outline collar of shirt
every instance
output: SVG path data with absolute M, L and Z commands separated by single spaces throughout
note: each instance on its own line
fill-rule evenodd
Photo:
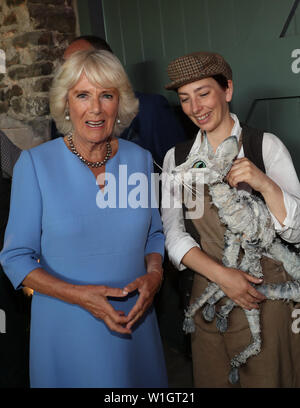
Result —
M 236 140 L 239 141 L 242 129 L 240 125 L 240 123 L 236 115 L 232 113 L 230 113 L 231 116 L 234 121 L 234 124 L 230 136 L 234 136 L 238 139 Z M 190 155 L 197 152 L 199 149 L 201 145 L 202 139 L 202 132 L 200 128 L 199 130 L 194 143 L 191 149 L 190 154 Z

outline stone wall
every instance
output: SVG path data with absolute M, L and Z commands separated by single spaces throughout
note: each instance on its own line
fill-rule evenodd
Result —
M 50 123 L 48 99 L 48 93 L 52 78 L 53 72 L 60 61 L 64 50 L 70 40 L 76 36 L 76 5 L 74 0 L 0 0 L 0 50 L 4 50 L 0 54 L 0 127 L 15 144 L 22 148 L 30 148 L 50 138 Z

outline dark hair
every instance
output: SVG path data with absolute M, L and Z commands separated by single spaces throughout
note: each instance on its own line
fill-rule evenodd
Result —
M 228 88 L 228 81 L 226 77 L 222 74 L 215 74 L 217 75 L 213 75 L 212 77 L 219 85 L 224 91 Z
M 82 36 L 77 37 L 71 42 L 74 42 L 78 40 L 84 40 L 88 42 L 97 50 L 105 50 L 110 52 L 113 53 L 112 49 L 111 48 L 107 42 L 103 39 L 99 37 L 91 35 L 84 35 Z

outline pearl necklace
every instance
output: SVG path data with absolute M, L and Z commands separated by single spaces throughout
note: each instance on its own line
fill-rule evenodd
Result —
M 68 142 L 71 150 L 73 154 L 75 154 L 83 163 L 89 167 L 96 168 L 103 166 L 109 159 L 111 155 L 112 151 L 111 145 L 109 141 L 106 142 L 106 149 L 107 147 L 106 155 L 103 161 L 91 162 L 85 159 L 76 149 L 73 140 L 73 136 L 71 132 L 67 137 Z

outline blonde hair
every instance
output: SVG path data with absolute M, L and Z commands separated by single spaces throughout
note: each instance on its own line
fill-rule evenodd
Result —
M 135 95 L 130 82 L 126 73 L 118 58 L 110 52 L 103 50 L 87 50 L 75 52 L 59 67 L 54 77 L 50 91 L 50 112 L 56 123 L 57 128 L 61 133 L 66 134 L 73 131 L 72 121 L 64 119 L 66 115 L 67 99 L 69 90 L 77 83 L 83 72 L 92 84 L 96 86 L 101 86 L 105 88 L 116 88 L 119 94 L 119 102 L 117 118 L 113 131 L 113 136 L 119 136 L 130 124 L 138 112 L 139 102 Z

